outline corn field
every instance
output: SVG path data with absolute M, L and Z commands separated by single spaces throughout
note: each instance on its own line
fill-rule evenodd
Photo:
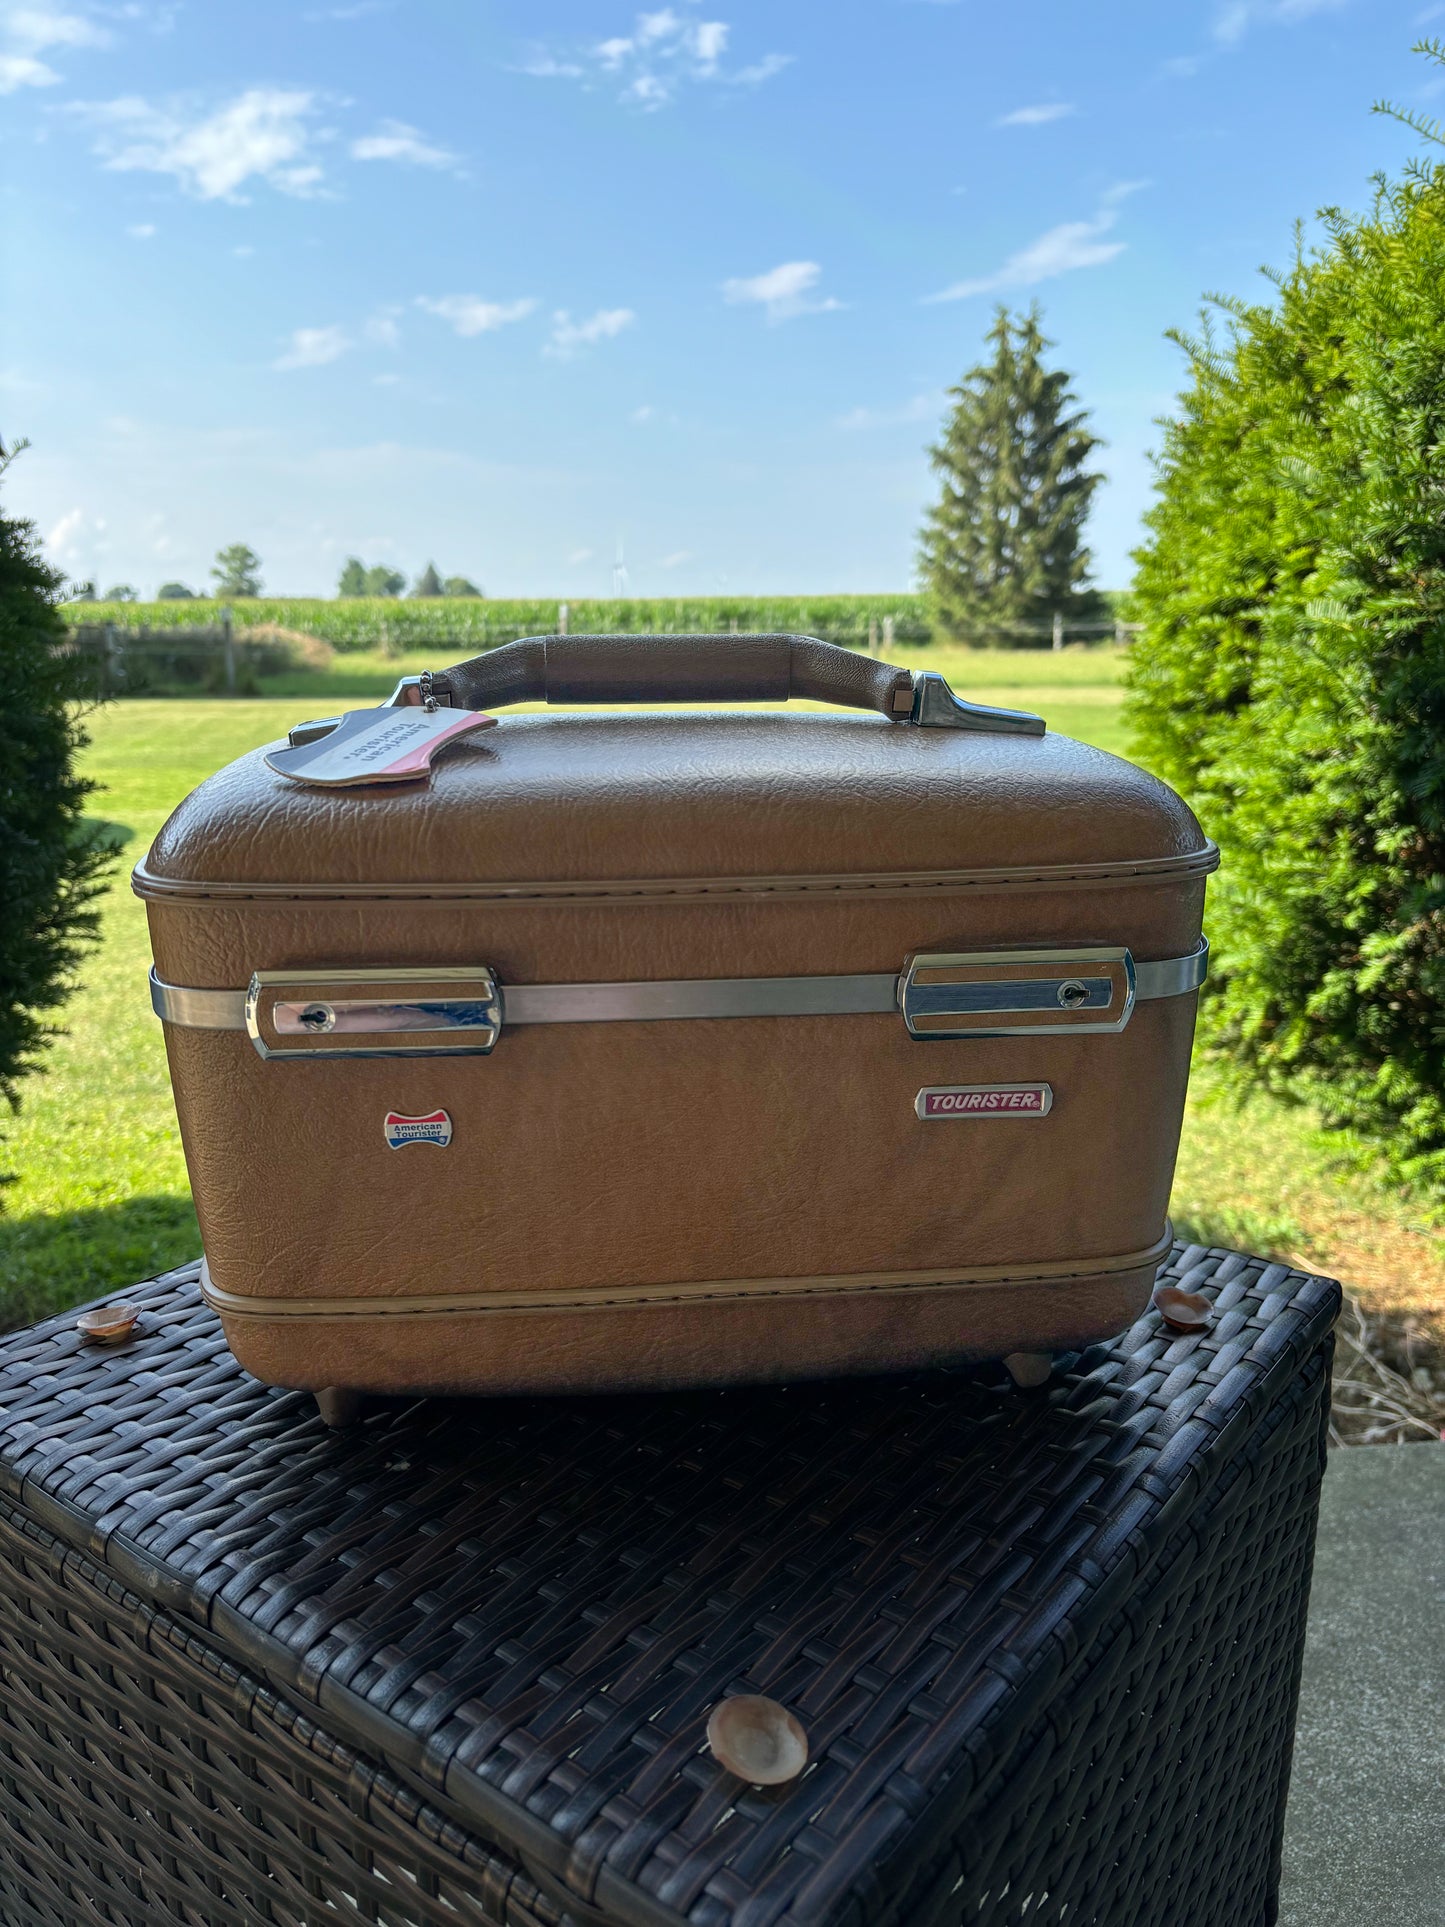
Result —
M 737 598 L 560 601 L 469 598 L 247 599 L 228 605 L 238 638 L 248 629 L 273 627 L 318 638 L 339 652 L 389 650 L 399 653 L 443 642 L 483 649 L 526 635 L 557 633 L 563 625 L 573 633 L 662 633 L 801 632 L 857 647 L 877 646 L 888 632 L 899 642 L 926 643 L 930 634 L 921 596 L 901 595 L 803 597 L 748 600 Z M 224 604 L 199 598 L 149 603 L 75 602 L 61 610 L 71 627 L 113 626 L 121 630 L 208 627 L 223 619 Z

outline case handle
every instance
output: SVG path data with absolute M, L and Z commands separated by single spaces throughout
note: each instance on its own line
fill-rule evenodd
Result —
M 485 711 L 524 701 L 570 704 L 664 701 L 699 702 L 765 702 L 801 698 L 881 713 L 893 722 L 1042 736 L 1045 724 L 1037 715 L 959 702 L 937 672 L 914 673 L 814 637 L 786 634 L 638 636 L 628 634 L 529 637 L 498 647 L 427 678 L 431 697 L 450 706 Z M 404 678 L 391 699 L 397 705 L 423 702 L 422 678 Z

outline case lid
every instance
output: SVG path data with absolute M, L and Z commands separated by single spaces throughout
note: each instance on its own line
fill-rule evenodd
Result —
M 915 727 L 874 717 L 799 713 L 635 713 L 503 717 L 500 726 L 446 751 L 428 783 L 335 791 L 309 789 L 271 771 L 258 749 L 201 784 L 172 814 L 136 874 L 136 888 L 146 896 L 512 894 L 537 884 L 612 895 L 628 883 L 799 880 L 825 887 L 935 873 L 1086 881 L 1124 874 L 1196 875 L 1214 867 L 1218 856 L 1186 804 L 1165 785 L 1126 761 L 1055 733 L 1034 736 Z

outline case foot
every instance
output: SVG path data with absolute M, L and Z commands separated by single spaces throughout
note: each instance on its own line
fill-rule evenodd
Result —
M 318 1391 L 315 1395 L 320 1417 L 327 1426 L 333 1429 L 344 1429 L 356 1423 L 360 1415 L 362 1396 L 359 1392 L 343 1388 L 331 1387 Z
M 1016 1352 L 1005 1356 L 1002 1362 L 1019 1389 L 1035 1389 L 1047 1383 L 1052 1376 L 1053 1364 L 1052 1355 L 1044 1353 Z

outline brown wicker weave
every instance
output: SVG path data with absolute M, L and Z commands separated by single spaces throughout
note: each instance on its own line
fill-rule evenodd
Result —
M 328 1434 L 308 1397 L 263 1389 L 234 1366 L 188 1268 L 132 1292 L 144 1310 L 135 1338 L 116 1352 L 81 1345 L 69 1316 L 0 1340 L 0 1919 L 6 1927 L 347 1922 L 492 1927 L 914 1927 L 915 1923 L 1258 1927 L 1271 1921 L 1319 1481 L 1336 1285 L 1260 1261 L 1190 1248 L 1173 1270 L 1217 1308 L 1207 1333 L 1172 1338 L 1154 1318 L 1069 1362 L 1044 1393 L 1016 1393 L 999 1370 L 688 1397 L 477 1403 L 379 1401 L 357 1433 Z M 801 1779 L 771 1790 L 745 1789 L 701 1750 L 708 1709 L 734 1691 L 768 1693 L 807 1727 L 813 1757 Z

